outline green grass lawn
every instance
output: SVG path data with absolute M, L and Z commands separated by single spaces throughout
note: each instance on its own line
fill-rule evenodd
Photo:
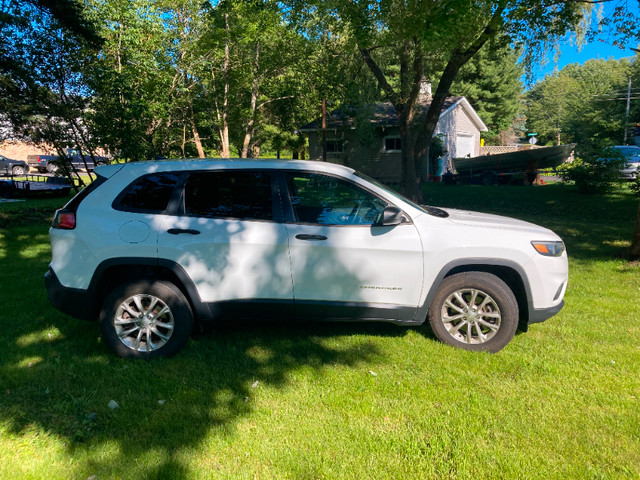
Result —
M 560 184 L 541 187 L 495 187 L 429 185 L 425 192 L 429 204 L 486 211 L 521 218 L 550 227 L 565 239 L 570 259 L 570 283 L 562 313 L 518 336 L 499 354 L 479 354 L 449 348 L 417 330 L 382 324 L 243 324 L 221 327 L 194 337 L 177 357 L 148 362 L 116 359 L 100 341 L 98 324 L 71 319 L 53 309 L 47 301 L 42 278 L 50 258 L 47 229 L 54 208 L 65 201 L 50 199 L 0 205 L 0 478 L 173 478 L 352 478 L 357 479 L 512 478 L 640 478 L 640 268 L 620 256 L 631 237 L 638 201 L 624 188 L 609 196 L 583 196 Z M 112 399 L 120 405 L 116 410 L 107 406 Z

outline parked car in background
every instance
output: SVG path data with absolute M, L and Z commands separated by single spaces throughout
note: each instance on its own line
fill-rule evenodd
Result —
M 602 158 L 621 159 L 626 162 L 620 170 L 620 178 L 628 180 L 635 180 L 638 176 L 640 164 L 640 147 L 629 145 L 621 145 L 617 146 L 613 146 L 606 149 Z
M 496 352 L 506 346 L 518 329 L 549 318 L 561 310 L 568 277 L 568 262 L 563 241 L 550 230 L 521 220 L 473 212 L 419 206 L 350 168 L 325 162 L 254 160 L 234 160 L 168 161 L 115 164 L 96 168 L 97 179 L 55 214 L 50 233 L 53 258 L 45 278 L 49 299 L 56 308 L 76 318 L 100 320 L 104 341 L 118 356 L 147 358 L 175 354 L 185 345 L 195 322 L 246 318 L 312 320 L 322 319 L 387 321 L 408 326 L 426 324 L 442 342 L 468 350 Z
M 0 175 L 4 175 L 8 176 L 10 175 L 17 176 L 26 175 L 29 171 L 29 166 L 25 161 L 19 160 L 10 159 L 0 154 Z
M 93 171 L 97 165 L 106 164 L 111 163 L 108 157 L 94 155 L 93 157 L 89 154 L 80 150 L 76 149 L 67 148 L 65 153 L 66 157 L 76 169 L 84 170 L 85 168 L 89 171 Z M 58 168 L 57 162 L 61 159 L 59 155 L 29 155 L 27 158 L 28 165 L 43 173 L 54 173 Z

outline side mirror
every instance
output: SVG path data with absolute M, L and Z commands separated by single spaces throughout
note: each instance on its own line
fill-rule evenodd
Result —
M 388 206 L 384 208 L 382 213 L 382 217 L 380 221 L 380 225 L 385 226 L 390 226 L 397 225 L 403 223 L 403 214 L 402 210 L 398 207 L 394 206 Z

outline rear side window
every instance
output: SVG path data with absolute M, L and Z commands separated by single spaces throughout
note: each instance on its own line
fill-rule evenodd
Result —
M 222 171 L 220 172 L 199 172 L 190 174 L 185 186 L 184 197 L 185 214 L 189 215 L 214 218 L 255 219 L 260 220 L 273 220 L 273 200 L 270 175 L 263 172 L 231 171 Z
M 132 183 L 118 196 L 113 205 L 115 209 L 126 211 L 146 213 L 161 213 L 165 212 L 177 184 L 179 178 L 178 174 L 168 172 L 143 176 Z

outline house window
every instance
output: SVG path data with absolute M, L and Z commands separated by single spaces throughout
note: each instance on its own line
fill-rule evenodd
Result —
M 327 139 L 326 142 L 326 150 L 328 154 L 336 154 L 343 153 L 344 149 L 344 141 L 339 139 Z
M 400 152 L 402 147 L 401 146 L 401 138 L 398 136 L 389 136 L 384 138 L 384 152 Z

